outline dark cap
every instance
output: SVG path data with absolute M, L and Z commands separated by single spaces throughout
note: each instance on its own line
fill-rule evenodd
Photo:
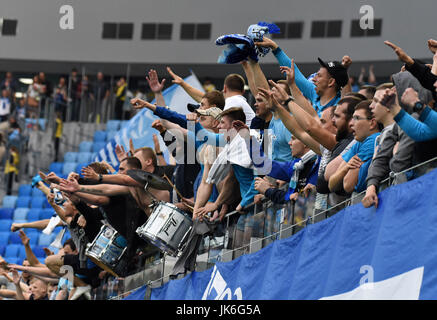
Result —
M 348 84 L 349 78 L 347 72 L 347 70 L 340 62 L 336 61 L 331 61 L 327 63 L 325 63 L 321 58 L 317 58 L 322 67 L 326 68 L 331 76 L 335 79 L 337 84 L 341 87 L 343 87 Z
M 188 103 L 187 105 L 187 109 L 191 112 L 195 112 L 195 110 L 196 110 L 201 106 L 198 104 L 194 104 Z

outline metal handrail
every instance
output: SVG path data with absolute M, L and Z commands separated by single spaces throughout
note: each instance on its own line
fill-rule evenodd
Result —
M 320 212 L 316 214 L 310 216 L 302 221 L 294 224 L 288 225 L 283 229 L 279 232 L 286 230 L 299 226 L 305 227 L 309 222 L 314 221 L 314 217 L 321 215 L 325 215 L 327 218 L 327 213 L 341 207 L 350 205 L 353 200 L 354 199 L 366 193 L 363 191 L 345 200 L 326 210 Z M 410 171 L 418 168 L 423 167 L 433 162 L 437 161 L 437 157 L 431 159 L 396 173 L 390 171 L 389 177 L 381 181 L 380 185 L 384 184 L 388 182 L 390 188 L 392 182 L 394 178 L 402 174 L 404 174 Z M 147 282 L 136 288 L 123 292 L 123 294 L 109 298 L 112 299 L 119 299 L 123 296 L 140 288 L 146 284 L 151 288 L 155 284 L 163 284 L 165 279 L 170 279 L 169 275 L 165 275 L 162 272 L 162 277 L 154 280 L 150 280 Z M 263 241 L 267 239 L 272 239 L 273 234 L 259 239 L 254 242 Z M 225 215 L 226 219 L 240 212 L 236 211 L 233 211 Z M 269 200 L 262 200 L 262 204 L 268 205 L 273 203 Z M 235 251 L 247 247 L 247 245 L 240 248 L 235 248 L 229 251 Z M 247 208 L 249 208 L 255 205 L 255 203 L 251 203 Z M 260 213 L 265 212 L 261 211 Z

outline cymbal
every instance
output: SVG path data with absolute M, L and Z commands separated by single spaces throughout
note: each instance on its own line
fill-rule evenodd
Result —
M 164 179 L 158 176 L 140 169 L 130 169 L 132 170 L 127 170 L 126 174 L 138 182 L 144 185 L 148 184 L 148 187 L 155 189 L 162 190 L 166 190 L 171 191 L 172 189 L 171 185 Z

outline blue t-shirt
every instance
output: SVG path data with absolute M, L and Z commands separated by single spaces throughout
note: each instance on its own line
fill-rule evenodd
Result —
M 354 191 L 359 192 L 366 190 L 366 181 L 368 169 L 372 160 L 374 152 L 376 145 L 376 138 L 380 135 L 380 131 L 367 137 L 364 141 L 355 143 L 348 152 L 345 153 L 342 157 L 345 162 L 347 162 L 356 155 L 364 162 L 359 171 L 359 175 L 357 184 L 354 189 Z
M 248 205 L 254 201 L 254 196 L 259 193 L 255 189 L 254 185 L 254 181 L 255 177 L 253 173 L 253 169 L 247 168 L 234 164 L 232 164 L 232 168 L 234 172 L 236 178 L 239 183 L 242 200 L 241 200 L 240 204 L 243 208 Z
M 196 201 L 197 196 L 197 192 L 199 187 L 201 183 L 203 174 L 204 166 L 203 164 L 200 164 L 201 169 L 200 170 L 193 184 L 194 197 L 194 201 Z M 212 192 L 209 199 L 208 198 L 208 202 L 215 202 L 218 197 L 219 193 L 217 188 L 215 184 L 213 184 Z
M 306 78 L 299 69 L 296 64 L 294 64 L 295 72 L 295 81 L 297 86 L 304 96 L 311 102 L 319 117 L 321 117 L 322 111 L 331 106 L 335 106 L 341 98 L 341 92 L 338 92 L 336 96 L 330 101 L 326 104 L 322 105 L 320 101 L 320 96 L 317 94 L 314 83 Z M 291 59 L 278 47 L 277 49 L 272 51 L 281 66 L 291 67 Z
M 272 159 L 276 161 L 284 162 L 293 160 L 291 153 L 290 145 L 288 144 L 291 139 L 291 133 L 284 125 L 280 118 L 276 119 L 273 116 L 269 125 L 269 134 L 271 135 L 273 151 L 272 149 Z

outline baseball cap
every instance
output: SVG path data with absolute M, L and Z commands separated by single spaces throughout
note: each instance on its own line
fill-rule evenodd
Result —
M 210 107 L 212 108 L 204 109 L 197 109 L 194 111 L 201 115 L 207 116 L 211 116 L 217 119 L 219 118 L 221 113 L 222 113 L 222 110 L 216 107 Z
M 327 63 L 326 63 L 320 58 L 318 58 L 318 60 L 321 65 L 322 66 L 327 69 L 330 75 L 336 80 L 337 84 L 341 87 L 343 87 L 348 83 L 349 79 L 347 72 L 347 69 L 338 61 L 331 61 Z
M 187 109 L 191 112 L 196 112 L 194 111 L 200 107 L 200 104 L 194 104 L 188 103 L 187 105 Z

